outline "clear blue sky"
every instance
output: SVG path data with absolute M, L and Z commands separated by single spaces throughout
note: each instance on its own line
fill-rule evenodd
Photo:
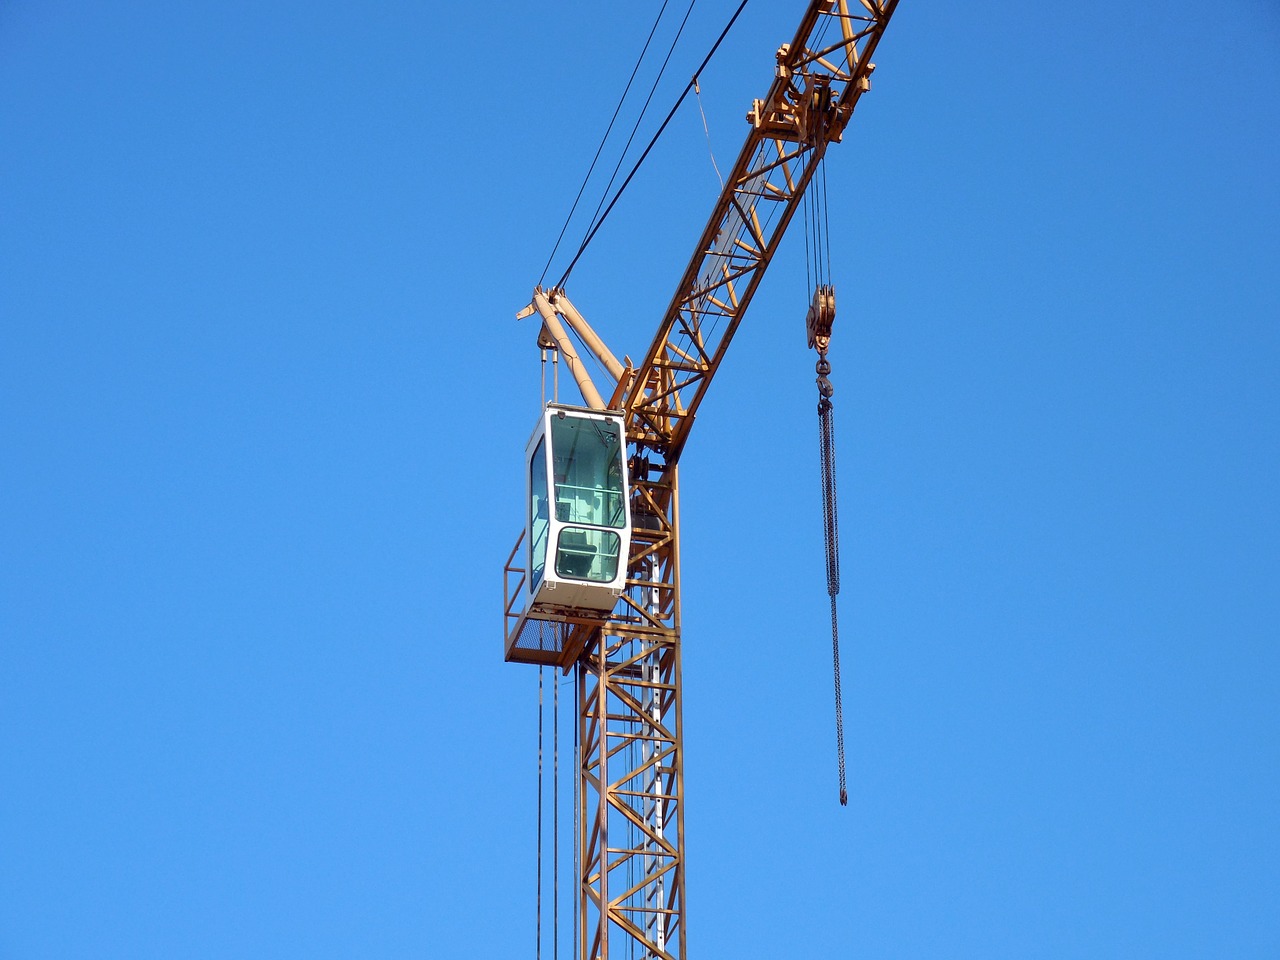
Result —
M 499 571 L 521 523 L 523 445 L 537 413 L 535 328 L 517 322 L 658 4 L 71 3 L 12 0 L 0 6 L 0 959 L 532 957 L 536 670 L 501 663 Z M 1197 9 L 1145 2 L 1095 11 L 1028 3 L 949 4 L 904 0 L 877 55 L 875 86 L 829 161 L 834 270 L 841 305 L 833 351 L 840 457 L 850 807 L 836 806 L 812 368 L 801 334 L 806 296 L 801 236 L 785 242 L 701 414 L 683 465 L 689 951 L 691 957 L 1270 958 L 1280 956 L 1280 13 L 1274 0 L 1237 0 Z M 641 354 L 718 191 L 701 118 L 687 109 L 572 277 L 570 295 L 619 353 Z M 702 85 L 712 147 L 725 168 L 804 4 L 755 0 Z M 735 4 L 702 0 L 657 101 L 664 109 Z

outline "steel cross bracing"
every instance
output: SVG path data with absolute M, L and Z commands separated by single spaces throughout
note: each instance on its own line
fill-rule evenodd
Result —
M 578 831 L 578 938 L 582 960 L 682 960 L 686 955 L 677 464 L 697 410 L 828 143 L 839 140 L 874 67 L 870 60 L 898 0 L 816 0 L 810 3 L 792 42 L 779 49 L 777 74 L 765 98 L 752 104 L 749 134 L 642 364 L 622 376 L 607 407 L 625 412 L 630 452 L 632 532 L 626 591 L 605 621 L 566 613 L 541 614 L 519 608 L 525 573 L 518 564 L 519 539 L 504 569 L 507 659 L 576 669 L 579 750 Z
M 607 622 L 591 634 L 577 662 L 580 759 L 579 838 L 581 888 L 578 919 L 582 959 L 589 960 L 629 957 L 673 959 L 685 957 L 683 828 L 683 776 L 681 730 L 679 620 L 678 509 L 674 466 L 665 477 L 633 476 L 633 507 L 644 510 L 635 522 L 627 591 Z
M 637 444 L 659 453 L 669 463 L 678 459 L 699 406 L 787 226 L 829 142 L 839 140 L 862 93 L 870 88 L 871 57 L 898 1 L 811 2 L 792 42 L 779 50 L 777 75 L 765 99 L 756 101 L 748 118 L 753 124 L 715 208 L 644 359 L 631 379 L 623 401 Z

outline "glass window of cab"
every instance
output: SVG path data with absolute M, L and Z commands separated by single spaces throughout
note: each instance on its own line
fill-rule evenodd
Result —
M 623 485 L 623 450 L 619 428 L 616 424 L 600 420 L 567 415 L 551 417 L 551 429 L 556 517 L 558 521 L 621 529 L 625 524 L 625 491 Z

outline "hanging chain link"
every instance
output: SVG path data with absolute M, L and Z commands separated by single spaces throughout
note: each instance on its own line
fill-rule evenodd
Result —
M 846 777 L 837 604 L 840 582 L 836 471 L 834 431 L 834 407 L 831 399 L 834 389 L 828 378 L 831 368 L 825 352 L 821 351 L 816 367 L 819 394 L 818 409 L 820 436 L 820 453 L 827 578 L 827 590 L 830 598 L 838 775 L 840 805 L 847 805 Z

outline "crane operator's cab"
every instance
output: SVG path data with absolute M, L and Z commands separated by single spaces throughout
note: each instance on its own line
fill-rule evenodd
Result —
M 556 404 L 547 405 L 526 448 L 527 504 L 526 531 L 529 609 L 609 612 L 625 587 L 630 534 L 625 432 L 621 415 Z

